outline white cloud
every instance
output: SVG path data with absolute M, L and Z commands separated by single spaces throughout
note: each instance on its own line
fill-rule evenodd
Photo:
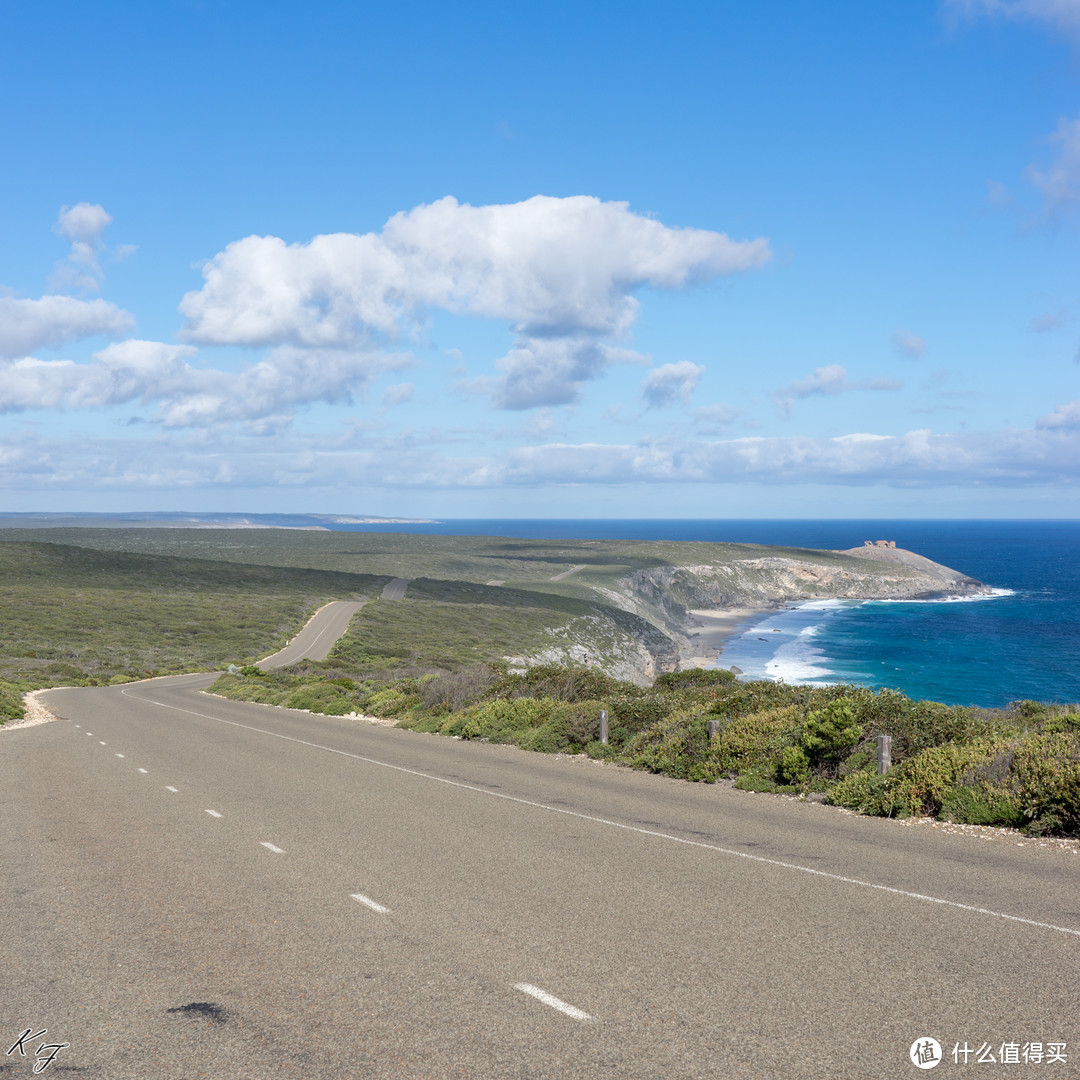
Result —
M 1080 400 L 1075 400 L 1067 404 L 1055 406 L 1051 413 L 1040 418 L 1037 422 L 1037 426 L 1044 429 L 1063 428 L 1073 428 L 1080 429 Z
M 715 403 L 710 405 L 696 408 L 693 413 L 695 424 L 702 430 L 709 433 L 716 433 L 726 428 L 736 421 L 742 414 L 743 410 L 721 403 Z
M 104 230 L 113 219 L 100 205 L 82 202 L 72 207 L 65 206 L 61 208 L 54 231 L 70 240 L 72 245 L 71 251 L 65 261 L 57 264 L 50 279 L 50 288 L 57 290 L 98 290 L 103 279 L 99 258 L 104 248 Z
M 1068 36 L 1073 36 L 1080 40 L 1080 4 L 1075 0 L 945 0 L 945 9 L 970 17 L 982 16 L 1045 22 L 1059 29 Z
M 112 222 L 112 218 L 101 205 L 83 202 L 71 207 L 65 206 L 61 208 L 54 230 L 74 243 L 97 244 L 101 242 L 105 228 Z
M 664 406 L 678 400 L 687 405 L 705 370 L 704 365 L 698 365 L 686 360 L 660 366 L 651 370 L 642 384 L 642 394 L 649 408 Z
M 370 439 L 346 446 L 334 435 L 276 440 L 251 439 L 252 429 L 189 432 L 163 431 L 152 439 L 64 440 L 26 436 L 0 436 L 0 488 L 9 490 L 142 491 L 150 487 L 180 488 L 317 489 L 355 490 L 361 486 L 401 490 L 532 488 L 547 486 L 693 483 L 787 485 L 793 484 L 880 485 L 916 490 L 955 486 L 1011 488 L 1041 483 L 1074 486 L 1080 483 L 1080 403 L 1056 410 L 1070 421 L 1033 429 L 951 434 L 914 431 L 898 436 L 857 433 L 834 438 L 802 437 L 743 438 L 683 443 L 642 442 L 637 444 L 557 443 L 515 448 L 498 455 L 449 456 L 425 439 Z
M 382 398 L 383 404 L 387 406 L 402 404 L 412 400 L 416 388 L 414 383 L 409 382 L 389 386 L 385 391 Z
M 407 362 L 400 357 L 335 350 L 306 350 L 285 346 L 272 351 L 266 358 L 236 373 L 216 369 L 195 367 L 187 362 L 196 352 L 195 347 L 132 339 L 111 345 L 94 354 L 92 364 L 24 358 L 0 364 L 0 412 L 53 408 L 97 408 L 135 402 L 158 405 L 158 419 L 167 427 L 201 427 L 233 422 L 259 423 L 265 431 L 278 431 L 287 424 L 297 407 L 317 402 L 351 404 L 380 372 L 403 366 Z
M 133 316 L 115 305 L 100 299 L 86 301 L 63 296 L 48 295 L 36 300 L 0 297 L 0 358 L 23 357 L 43 347 L 56 347 L 67 342 L 100 334 L 115 335 L 129 330 L 134 324 Z
M 850 381 L 847 377 L 847 369 L 840 365 L 834 364 L 815 369 L 812 375 L 800 380 L 796 380 L 777 390 L 772 395 L 779 415 L 787 419 L 791 416 L 795 400 L 815 396 L 826 396 L 862 390 L 899 390 L 904 384 L 897 380 L 882 378 L 871 380 Z
M 1062 118 L 1056 131 L 1050 138 L 1051 143 L 1061 144 L 1056 159 L 1045 169 L 1032 165 L 1025 172 L 1026 179 L 1041 193 L 1045 215 L 1049 220 L 1060 217 L 1068 212 L 1080 202 L 1080 118 L 1071 120 Z
M 925 340 L 905 329 L 897 329 L 891 337 L 897 350 L 903 355 L 915 359 L 921 358 L 927 348 Z
M 448 197 L 393 216 L 380 233 L 323 235 L 305 244 L 288 245 L 276 237 L 250 237 L 234 242 L 205 265 L 203 289 L 185 295 L 180 307 L 187 320 L 186 339 L 201 343 L 319 347 L 369 347 L 395 339 L 422 321 L 430 310 L 508 321 L 517 339 L 497 365 L 506 374 L 485 383 L 497 406 L 514 409 L 566 403 L 575 399 L 582 381 L 596 377 L 613 358 L 602 339 L 625 337 L 634 321 L 639 302 L 631 293 L 645 286 L 669 290 L 763 265 L 771 256 L 766 239 L 738 242 L 720 233 L 697 229 L 675 229 L 631 212 L 627 205 L 584 196 L 557 198 L 538 196 L 516 204 L 473 207 Z

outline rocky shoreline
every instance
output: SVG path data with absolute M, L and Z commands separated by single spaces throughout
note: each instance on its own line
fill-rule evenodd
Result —
M 795 603 L 826 599 L 872 600 L 939 599 L 951 596 L 993 595 L 995 590 L 974 578 L 904 549 L 882 546 L 866 546 L 840 551 L 785 549 L 760 554 L 754 552 L 719 563 L 681 566 L 666 565 L 637 571 L 623 582 L 634 611 L 662 625 L 674 648 L 666 655 L 653 655 L 656 671 L 712 665 L 727 638 L 754 618 Z

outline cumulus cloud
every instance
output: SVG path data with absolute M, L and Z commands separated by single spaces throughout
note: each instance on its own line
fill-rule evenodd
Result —
M 303 244 L 288 244 L 276 237 L 250 237 L 234 242 L 205 265 L 203 288 L 182 298 L 187 340 L 200 343 L 316 347 L 372 347 L 394 340 L 423 322 L 431 310 L 507 321 L 517 339 L 497 365 L 504 374 L 486 384 L 496 406 L 513 409 L 568 403 L 576 397 L 581 381 L 596 377 L 613 358 L 603 340 L 624 337 L 634 322 L 639 303 L 633 293 L 641 288 L 674 289 L 763 265 L 771 256 L 767 240 L 733 241 L 725 233 L 668 227 L 630 211 L 627 205 L 584 196 L 557 198 L 538 196 L 517 204 L 472 207 L 449 197 L 394 215 L 379 233 L 323 235 Z
M 0 358 L 24 357 L 42 347 L 56 347 L 71 341 L 100 334 L 115 335 L 129 330 L 134 324 L 133 316 L 113 304 L 100 299 L 85 301 L 64 296 L 48 295 L 36 300 L 0 297 Z
M 681 362 L 665 364 L 651 370 L 642 384 L 642 394 L 649 408 L 661 407 L 677 400 L 688 405 L 692 394 L 705 371 L 704 365 L 698 365 L 688 361 Z
M 62 207 L 54 230 L 74 243 L 96 244 L 101 242 L 105 229 L 114 219 L 101 205 L 82 202 L 70 207 L 66 206 Z
M 50 280 L 50 286 L 57 290 L 75 290 L 90 291 L 99 289 L 104 276 L 100 264 L 100 255 L 104 248 L 104 231 L 113 219 L 102 206 L 83 202 L 70 207 L 62 207 L 53 230 L 71 241 L 71 250 L 66 260 L 57 264 Z
M 848 379 L 846 367 L 834 364 L 815 369 L 812 375 L 800 380 L 796 380 L 773 392 L 772 396 L 779 415 L 785 419 L 791 416 L 795 400 L 815 396 L 825 396 L 864 390 L 898 390 L 904 385 L 901 381 L 884 378 L 854 381 Z
M 926 343 L 924 339 L 905 329 L 898 329 L 893 333 L 892 338 L 895 347 L 901 355 L 915 359 L 921 358 L 926 349 Z
M 299 406 L 317 402 L 350 404 L 380 372 L 404 365 L 401 358 L 334 350 L 302 350 L 287 345 L 272 351 L 266 358 L 236 373 L 194 366 L 188 362 L 196 353 L 195 347 L 132 339 L 111 345 L 93 355 L 93 362 L 45 361 L 28 357 L 0 363 L 0 412 L 53 408 L 74 409 L 113 406 L 134 402 L 157 405 L 159 421 L 166 427 L 198 427 L 230 422 L 259 423 L 265 431 L 280 430 Z

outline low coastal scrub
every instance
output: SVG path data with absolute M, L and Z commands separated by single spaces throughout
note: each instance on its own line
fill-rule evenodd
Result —
M 339 715 L 374 715 L 396 721 L 399 727 L 551 753 L 579 753 L 667 776 L 698 782 L 732 781 L 740 789 L 801 795 L 816 792 L 829 803 L 863 813 L 887 816 L 930 815 L 955 822 L 1016 827 L 1033 834 L 1080 835 L 1080 707 L 1020 702 L 998 711 L 911 700 L 898 692 L 843 685 L 800 688 L 772 682 L 738 682 L 729 671 L 700 669 L 661 675 L 650 688 L 619 681 L 592 669 L 541 665 L 513 675 L 503 664 L 477 663 L 450 670 L 406 674 L 374 656 L 356 679 L 309 664 L 280 673 L 223 676 L 212 690 L 223 695 Z M 886 775 L 877 774 L 877 735 L 891 735 L 893 766 Z M 600 743 L 601 711 L 608 712 L 609 742 Z
M 216 561 L 98 550 L 53 543 L 0 541 L 0 606 L 5 614 L 0 642 L 0 722 L 23 716 L 22 695 L 28 690 L 61 685 L 103 685 L 160 675 L 219 668 L 235 657 L 249 661 L 285 642 L 324 600 L 373 595 L 388 579 L 369 575 L 267 566 L 245 566 Z

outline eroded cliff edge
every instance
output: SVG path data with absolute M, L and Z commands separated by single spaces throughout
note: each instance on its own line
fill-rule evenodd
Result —
M 992 595 L 995 590 L 976 579 L 907 550 L 893 547 L 861 547 L 840 551 L 728 545 L 724 558 L 696 564 L 667 564 L 638 569 L 618 581 L 615 588 L 597 588 L 611 602 L 642 617 L 663 631 L 670 644 L 653 642 L 649 649 L 652 672 L 674 670 L 700 651 L 692 637 L 702 622 L 693 615 L 694 610 L 742 608 L 768 610 L 791 603 L 819 599 L 931 599 L 952 596 Z

